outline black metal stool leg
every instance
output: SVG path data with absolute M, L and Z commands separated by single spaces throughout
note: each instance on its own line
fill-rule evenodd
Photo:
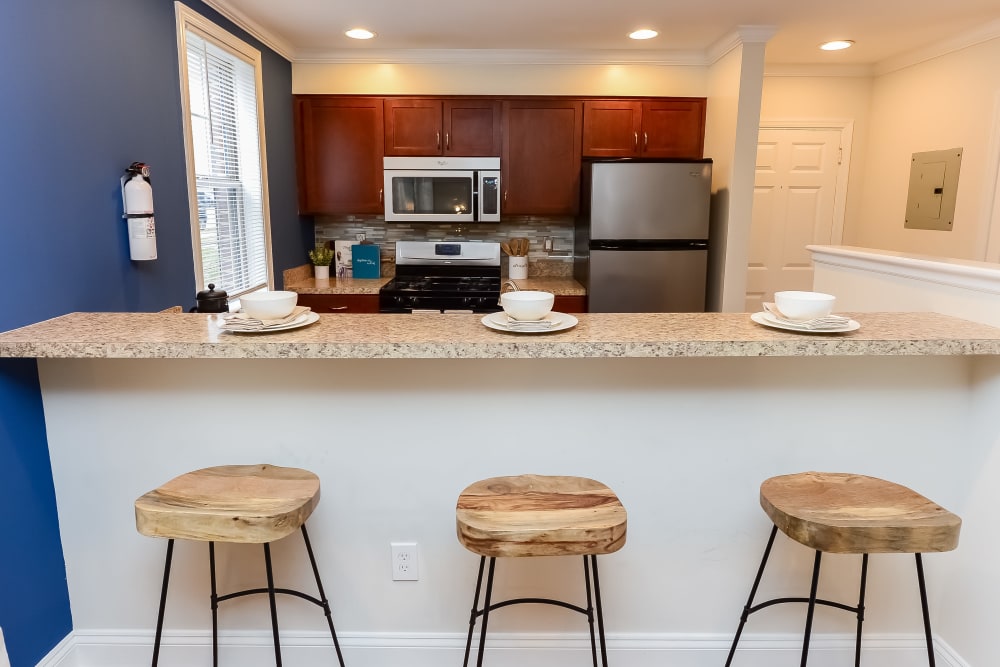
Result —
M 583 555 L 586 595 L 586 615 L 588 620 L 592 657 L 593 667 L 598 667 L 597 654 L 597 644 L 594 626 L 594 610 L 592 600 L 592 595 L 590 569 L 588 556 Z
M 281 656 L 277 616 L 276 599 L 270 550 L 268 542 L 263 544 L 265 559 L 267 582 L 267 589 L 270 605 L 273 639 L 276 663 L 276 667 L 281 667 L 282 663 Z
M 484 655 L 485 645 L 492 593 L 496 558 L 491 556 L 489 560 L 489 565 L 482 617 L 482 623 L 477 662 L 477 667 L 482 667 Z
M 929 665 L 931 667 L 936 667 L 936 662 L 934 652 L 926 588 L 921 554 L 916 552 L 915 556 L 923 620 Z
M 218 667 L 218 605 L 217 584 L 214 542 L 209 542 L 210 572 L 211 595 L 210 601 L 212 616 L 212 647 L 213 667 Z
M 773 526 L 759 567 L 747 601 L 743 609 L 737 631 L 736 632 L 724 667 L 730 667 L 739 641 L 743 630 L 748 618 L 749 614 L 766 566 L 777 532 L 777 527 Z
M 308 535 L 305 524 L 303 523 L 301 530 L 304 541 L 315 579 L 320 597 L 321 606 L 324 612 L 334 644 L 338 660 L 340 667 L 345 667 L 341 650 L 332 619 L 332 615 L 329 603 L 324 591 L 317 565 Z
M 602 663 L 604 667 L 608 666 L 602 603 L 596 555 L 592 555 L 591 560 L 594 582 L 595 601 L 596 607 L 599 639 L 601 649 Z
M 869 554 L 863 554 L 861 571 L 859 600 L 857 610 L 857 627 L 856 638 L 855 667 L 860 667 L 861 656 L 862 626 L 864 619 L 864 605 L 866 589 L 868 558 Z
M 813 619 L 816 603 L 819 576 L 822 553 L 818 549 L 815 554 L 813 573 L 807 612 L 806 623 L 804 634 L 802 654 L 800 663 L 800 667 L 806 667 Z
M 164 572 L 163 576 L 154 643 L 151 666 L 156 667 L 158 663 L 158 659 L 162 635 L 162 630 L 169 579 L 172 557 L 174 543 L 174 539 L 170 538 L 168 542 L 165 559 Z
M 480 562 L 478 573 L 473 605 L 470 615 L 469 627 L 465 652 L 463 667 L 467 667 L 471 648 L 471 644 L 475 625 L 478 614 L 478 606 L 481 589 L 486 557 L 482 556 Z

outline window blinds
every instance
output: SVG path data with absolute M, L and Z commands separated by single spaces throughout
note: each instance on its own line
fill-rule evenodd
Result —
M 267 234 L 264 213 L 260 142 L 257 109 L 256 75 L 254 66 L 189 29 L 186 33 L 189 107 L 197 199 L 198 225 L 192 232 L 199 237 L 203 284 L 213 283 L 233 297 L 268 285 Z

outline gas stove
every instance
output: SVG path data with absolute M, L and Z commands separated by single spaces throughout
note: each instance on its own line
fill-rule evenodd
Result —
M 439 313 L 454 312 L 488 313 L 501 310 L 498 304 L 501 286 L 500 249 L 499 243 L 473 242 L 425 242 L 399 241 L 396 245 L 396 276 L 379 291 L 380 312 L 391 313 L 435 312 Z

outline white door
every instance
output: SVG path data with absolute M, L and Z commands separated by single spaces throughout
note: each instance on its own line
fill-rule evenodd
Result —
M 840 243 L 839 230 L 843 223 L 835 220 L 838 182 L 842 169 L 841 129 L 770 129 L 762 128 L 759 133 L 748 267 L 746 305 L 747 312 L 761 311 L 763 301 L 771 301 L 776 290 L 812 290 L 813 272 L 807 245 Z

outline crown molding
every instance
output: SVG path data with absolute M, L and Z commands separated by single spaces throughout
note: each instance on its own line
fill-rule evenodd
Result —
M 288 43 L 249 18 L 244 14 L 231 6 L 227 0 L 200 0 L 206 5 L 216 11 L 280 56 L 291 62 L 295 62 L 295 51 Z
M 300 52 L 295 60 L 296 64 L 470 64 L 521 65 L 602 65 L 614 64 L 680 66 L 704 66 L 706 62 L 704 53 L 697 51 L 618 50 L 545 50 L 437 49 L 402 49 L 394 50 L 343 49 L 326 51 Z
M 995 20 L 949 39 L 938 42 L 894 57 L 888 58 L 875 64 L 873 70 L 875 77 L 887 74 L 940 57 L 985 42 L 1000 38 L 1000 20 Z
M 777 26 L 763 25 L 744 25 L 736 27 L 737 29 L 719 39 L 708 48 L 705 55 L 706 59 L 705 65 L 714 64 L 734 49 L 746 43 L 765 43 L 771 39 L 778 30 Z

